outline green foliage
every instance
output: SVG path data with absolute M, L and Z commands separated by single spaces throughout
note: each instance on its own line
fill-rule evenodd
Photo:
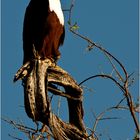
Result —
M 77 22 L 75 22 L 71 27 L 70 29 L 74 31 L 79 29 L 80 28 L 77 24 Z M 69 23 L 68 22 L 68 24 L 69 24 Z

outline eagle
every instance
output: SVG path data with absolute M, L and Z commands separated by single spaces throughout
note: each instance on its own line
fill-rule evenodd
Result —
M 51 59 L 55 61 L 59 59 L 60 57 L 59 47 L 63 44 L 65 35 L 64 21 L 64 17 L 62 9 L 60 0 L 30 0 L 25 12 L 23 27 L 23 64 L 34 59 L 34 50 L 33 52 L 34 48 L 42 60 L 46 58 Z

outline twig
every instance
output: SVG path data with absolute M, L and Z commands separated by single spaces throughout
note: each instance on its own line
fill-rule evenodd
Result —
M 72 8 L 73 10 L 75 0 L 71 0 L 71 2 L 69 12 L 69 17 L 68 24 L 71 25 L 73 23 L 71 22 L 72 16 Z
M 61 100 L 61 95 L 58 100 L 57 112 L 58 118 L 60 114 L 60 112 Z
M 80 81 L 79 86 L 86 82 L 87 81 L 91 79 L 98 78 L 99 77 L 111 79 L 114 83 L 115 82 L 116 85 L 123 91 L 124 90 L 122 85 L 111 76 L 110 75 L 102 74 L 98 74 L 87 78 L 81 82 Z
M 92 41 L 88 38 L 78 33 L 74 30 L 73 31 L 73 26 L 71 22 L 71 18 L 72 8 L 69 13 L 69 30 L 75 35 L 79 37 L 84 40 L 90 44 L 91 44 L 90 47 L 93 48 L 94 46 L 104 53 L 105 55 L 109 57 L 109 61 L 110 61 L 112 66 L 115 70 L 117 74 L 120 78 L 124 84 L 124 86 L 120 85 L 120 83 L 116 81 L 113 77 L 105 76 L 105 77 L 107 77 L 108 78 L 113 80 L 120 88 L 123 92 L 125 97 L 126 97 L 127 103 L 132 117 L 136 127 L 138 134 L 140 131 L 139 124 L 135 114 L 135 111 L 133 102 L 132 97 L 128 90 L 128 84 L 129 86 L 128 82 L 129 76 L 125 68 L 121 62 L 109 52 L 102 47 L 98 45 Z M 118 63 L 124 73 L 125 76 L 125 80 L 123 80 L 121 75 L 119 71 L 118 73 L 118 71 L 113 63 L 112 64 L 111 58 Z M 79 85 L 87 80 L 87 79 L 85 80 L 79 84 Z M 102 75 L 100 75 L 102 77 L 104 77 L 104 76 Z M 97 76 L 96 77 L 100 76 L 99 75 Z M 90 76 L 89 80 L 91 78 Z
M 35 129 L 27 126 L 25 126 L 21 124 L 19 124 L 12 120 L 8 119 L 6 119 L 2 118 L 2 120 L 12 125 L 16 128 L 20 130 L 25 131 L 26 129 L 26 132 L 30 132 L 35 133 L 37 131 Z

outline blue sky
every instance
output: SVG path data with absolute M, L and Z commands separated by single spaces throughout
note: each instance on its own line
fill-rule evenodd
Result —
M 89 0 L 83 1 L 79 0 L 75 0 L 75 5 L 73 11 L 73 16 L 72 20 L 74 24 L 76 21 L 79 27 L 78 32 L 86 36 L 106 49 L 119 59 L 123 63 L 129 74 L 135 72 L 134 76 L 135 80 L 134 84 L 129 88 L 134 98 L 134 101 L 136 101 L 138 94 L 138 51 L 139 46 L 138 37 L 139 32 L 138 27 L 138 0 Z M 1 94 L 2 104 L 2 117 L 11 119 L 13 120 L 22 121 L 30 126 L 34 126 L 32 122 L 27 116 L 23 107 L 23 89 L 20 82 L 14 83 L 12 82 L 14 74 L 15 74 L 22 64 L 22 60 L 23 56 L 22 51 L 22 28 L 24 13 L 29 0 L 2 0 L 2 51 L 1 55 L 2 63 L 2 90 Z M 70 73 L 77 81 L 79 83 L 86 78 L 92 75 L 98 74 L 102 72 L 108 74 L 112 73 L 112 69 L 107 60 L 101 52 L 95 49 L 89 52 L 86 49 L 88 44 L 68 31 L 67 21 L 68 19 L 68 15 L 65 11 L 66 36 L 64 45 L 60 49 L 62 55 L 59 61 L 59 65 Z M 84 119 L 86 126 L 92 128 L 94 122 L 93 111 L 97 114 L 103 111 L 103 110 L 116 104 L 121 100 L 123 96 L 120 90 L 110 81 L 101 79 L 97 79 L 95 80 L 91 80 L 84 84 L 85 88 L 84 93 L 84 103 L 85 115 Z M 101 140 L 107 140 L 109 136 L 114 140 L 130 140 L 134 135 L 134 125 L 131 117 L 128 111 L 122 110 L 118 111 L 114 111 L 106 114 L 106 118 L 111 116 L 121 118 L 118 120 L 111 120 L 101 121 L 97 127 L 97 133 L 102 133 Z M 20 138 L 26 139 L 26 137 L 14 129 L 9 125 L 2 121 L 2 140 L 12 140 L 7 134 L 11 134 Z M 60 116 L 66 121 L 68 120 L 66 102 L 62 100 L 60 111 Z M 69 7 L 70 0 L 62 0 L 62 7 L 65 9 Z M 57 109 L 55 108 L 59 98 L 55 98 L 53 102 L 55 112 Z M 94 90 L 91 93 L 88 88 Z

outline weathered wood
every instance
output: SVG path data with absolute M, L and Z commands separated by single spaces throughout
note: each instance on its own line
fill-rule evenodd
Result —
M 58 66 L 54 67 L 49 67 L 48 70 L 48 79 L 49 83 L 51 83 L 63 86 L 65 90 L 65 93 L 61 92 L 59 95 L 67 97 L 69 112 L 69 120 L 70 124 L 74 125 L 79 129 L 84 132 L 86 132 L 85 127 L 83 121 L 84 112 L 82 103 L 83 93 L 82 89 L 81 89 L 73 78 L 65 71 Z M 55 85 L 50 91 L 58 93 L 59 92 L 54 91 Z M 48 86 L 48 90 L 49 88 L 51 86 Z M 67 95 L 69 96 L 66 96 Z
M 66 88 L 68 89 L 70 90 L 65 91 L 65 95 L 61 95 L 63 96 L 67 96 L 65 97 L 77 100 L 82 100 L 83 96 L 82 95 L 83 91 L 82 90 L 78 85 L 74 79 L 64 70 L 60 67 L 58 66 L 54 66 L 56 67 L 49 67 L 48 70 L 48 81 L 49 85 L 47 86 L 55 88 L 56 87 L 52 85 L 57 85 L 62 86 L 65 90 Z
M 40 119 L 40 115 L 41 117 L 45 114 L 48 107 L 48 103 L 47 94 L 47 83 L 48 85 L 47 78 L 47 72 L 46 72 L 49 65 L 51 65 L 51 61 L 49 59 L 45 60 L 35 59 L 32 63 L 33 66 L 31 71 L 23 81 L 24 83 L 24 97 L 25 108 L 27 115 L 31 118 L 36 121 L 39 121 Z
M 35 59 L 30 62 L 28 62 L 20 68 L 15 76 L 14 81 L 21 79 L 23 80 L 24 90 L 24 95 L 25 109 L 28 116 L 34 120 L 32 121 L 39 121 L 47 125 L 50 129 L 52 133 L 55 140 L 85 140 L 89 139 L 87 132 L 86 131 L 83 120 L 83 116 L 84 114 L 82 101 L 83 97 L 83 92 L 76 82 L 68 73 L 58 66 L 52 61 L 49 59 L 42 60 L 38 57 L 35 58 L 37 59 Z M 69 110 L 69 123 L 67 123 L 63 121 L 54 114 L 51 111 L 51 105 L 49 101 L 47 92 L 49 91 L 56 95 L 62 96 L 67 98 Z M 63 87 L 65 91 L 62 91 L 57 88 L 57 86 L 61 86 Z M 94 140 L 93 138 L 89 138 L 92 140 Z
M 31 66 L 31 62 L 29 61 L 25 63 L 17 72 L 14 77 L 13 82 L 17 82 L 16 81 L 24 79 L 30 72 L 31 68 L 32 70 Z
M 68 103 L 69 115 L 69 123 L 76 126 L 77 128 L 83 132 L 86 132 L 85 126 L 83 120 L 84 111 L 83 108 L 82 101 L 78 101 L 70 99 L 67 99 Z
M 88 134 L 82 131 L 81 131 L 76 127 L 75 126 L 68 123 L 63 122 L 62 120 L 55 115 L 51 113 L 50 117 L 49 126 L 51 130 L 54 135 L 54 139 L 57 140 L 87 140 L 88 138 Z
M 68 73 L 60 67 L 56 65 L 55 67 L 49 67 L 48 70 L 48 82 L 50 82 L 64 87 L 64 88 L 66 87 L 72 89 L 74 89 L 72 90 L 77 92 L 75 93 L 68 93 L 73 95 L 71 95 L 71 96 L 79 98 L 77 97 L 81 97 L 82 93 L 82 89 L 80 88 L 76 82 L 69 74 L 70 73 Z

